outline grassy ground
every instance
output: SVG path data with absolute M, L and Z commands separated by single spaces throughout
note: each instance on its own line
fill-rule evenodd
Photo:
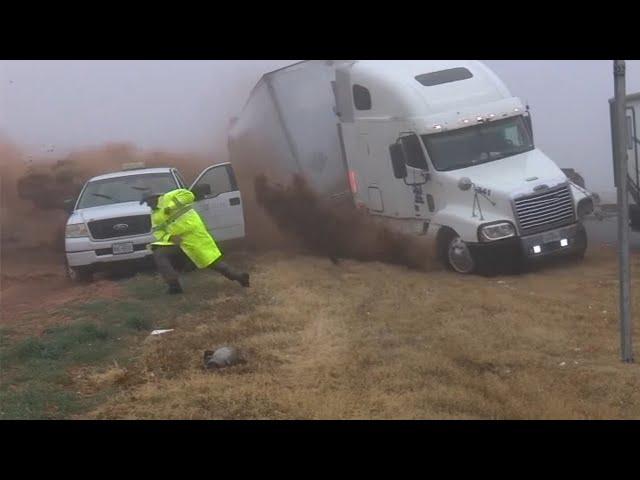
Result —
M 158 280 L 148 275 L 142 275 L 124 282 L 125 289 L 120 298 L 99 299 L 91 301 L 70 301 L 62 305 L 22 314 L 22 321 L 2 328 L 0 332 L 1 349 L 0 418 L 66 418 L 92 407 L 114 392 L 129 364 L 134 361 L 141 343 L 153 328 L 161 328 L 171 324 L 170 315 L 193 310 L 199 306 L 197 301 L 163 296 L 164 287 Z M 33 324 L 45 325 L 38 335 L 33 335 Z M 111 383 L 104 388 L 106 379 Z M 104 376 L 105 365 L 108 373 Z
M 458 275 L 443 271 L 424 273 L 384 264 L 344 261 L 337 267 L 324 258 L 278 254 L 233 258 L 233 263 L 251 265 L 252 289 L 244 289 L 212 272 L 193 272 L 184 277 L 185 296 L 167 297 L 158 278 L 145 274 L 122 282 L 123 298 L 63 306 L 57 314 L 73 320 L 34 339 L 4 334 L 1 414 L 6 418 L 496 418 L 640 418 L 640 367 L 622 364 L 618 359 L 617 288 L 615 255 L 605 250 L 591 252 L 583 263 L 557 265 L 524 275 L 490 278 Z M 202 351 L 227 344 L 238 346 L 248 363 L 217 372 L 202 369 Z M 151 328 L 175 328 L 170 334 L 148 337 Z M 633 256 L 634 281 L 640 266 L 640 257 Z M 633 311 L 640 312 L 640 298 L 635 295 Z M 640 332 L 636 321 L 635 339 Z
M 83 390 L 77 381 L 81 370 L 106 363 L 120 369 L 119 362 L 126 367 L 128 360 L 127 350 L 135 346 L 141 332 L 151 327 L 150 313 L 141 302 L 99 300 L 91 302 L 72 304 L 56 309 L 41 312 L 42 316 L 58 318 L 61 325 L 47 328 L 38 336 L 24 336 L 8 327 L 1 332 L 2 344 L 0 359 L 2 370 L 0 389 L 0 418 L 28 418 L 49 419 L 66 418 L 91 407 L 113 393 L 113 389 L 104 390 L 97 396 Z M 31 316 L 30 321 L 38 322 L 38 314 Z

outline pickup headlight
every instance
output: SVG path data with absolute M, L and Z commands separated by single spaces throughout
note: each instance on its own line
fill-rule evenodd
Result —
M 511 237 L 515 235 L 515 228 L 511 223 L 507 222 L 502 222 L 488 225 L 480 227 L 479 232 L 479 236 L 481 241 L 493 241 Z
M 89 233 L 85 223 L 79 223 L 77 224 L 70 224 L 66 225 L 65 237 L 70 238 L 84 237 L 88 237 Z

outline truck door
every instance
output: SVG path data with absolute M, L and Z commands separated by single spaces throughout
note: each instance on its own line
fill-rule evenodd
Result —
M 637 190 L 640 189 L 640 169 L 638 148 L 640 144 L 640 140 L 638 138 L 638 130 L 635 105 L 628 103 L 626 109 L 626 116 L 628 163 L 629 176 L 635 185 L 631 185 Z
M 412 216 L 419 218 L 430 219 L 435 208 L 434 201 L 428 187 L 428 167 L 426 159 L 419 137 L 414 133 L 409 132 L 401 135 L 396 142 L 400 144 L 404 153 L 407 169 L 407 177 L 401 181 L 410 192 L 412 207 Z M 395 185 L 401 185 L 397 180 Z
M 234 171 L 229 163 L 224 163 L 211 166 L 203 171 L 192 184 L 191 189 L 204 187 L 204 190 L 209 192 L 201 199 L 195 202 L 194 206 L 205 221 L 210 232 L 216 240 L 221 241 L 244 237 L 244 220 L 241 194 L 238 189 Z

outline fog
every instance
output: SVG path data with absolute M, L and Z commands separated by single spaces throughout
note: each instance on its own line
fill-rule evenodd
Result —
M 226 149 L 226 131 L 229 118 L 241 109 L 251 89 L 264 72 L 292 63 L 292 61 L 14 61 L 1 63 L 3 105 L 0 131 L 32 154 L 49 153 L 57 155 L 71 149 L 93 147 L 109 142 L 131 142 L 140 148 L 193 152 L 225 155 Z
M 239 113 L 251 90 L 262 74 L 294 62 L 290 60 L 258 60 L 250 61 L 0 61 L 0 136 L 8 139 L 29 154 L 39 156 L 57 156 L 74 149 L 98 146 L 108 142 L 129 142 L 143 149 L 193 152 L 210 155 L 220 162 L 226 159 L 226 130 L 230 118 Z M 587 186 L 606 195 L 613 190 L 608 100 L 613 94 L 612 61 L 572 61 L 490 60 L 486 62 L 506 83 L 513 94 L 528 102 L 532 110 L 536 144 L 561 166 L 575 168 L 586 178 Z M 640 61 L 627 61 L 627 92 L 640 92 Z

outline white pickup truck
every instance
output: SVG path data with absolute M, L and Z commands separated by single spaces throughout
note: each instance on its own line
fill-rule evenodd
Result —
M 91 281 L 94 272 L 118 262 L 129 262 L 145 260 L 152 254 L 148 246 L 154 239 L 151 229 L 150 207 L 140 202 L 144 195 L 150 193 L 163 193 L 178 188 L 187 188 L 198 190 L 201 194 L 194 206 L 202 216 L 216 240 L 223 241 L 244 237 L 244 222 L 241 197 L 232 167 L 229 163 L 221 163 L 205 168 L 189 188 L 176 168 L 139 168 L 139 165 L 130 166 L 118 172 L 96 176 L 87 181 L 77 199 L 73 199 L 66 202 L 70 216 L 66 225 L 65 238 L 66 268 L 69 278 L 74 281 Z

